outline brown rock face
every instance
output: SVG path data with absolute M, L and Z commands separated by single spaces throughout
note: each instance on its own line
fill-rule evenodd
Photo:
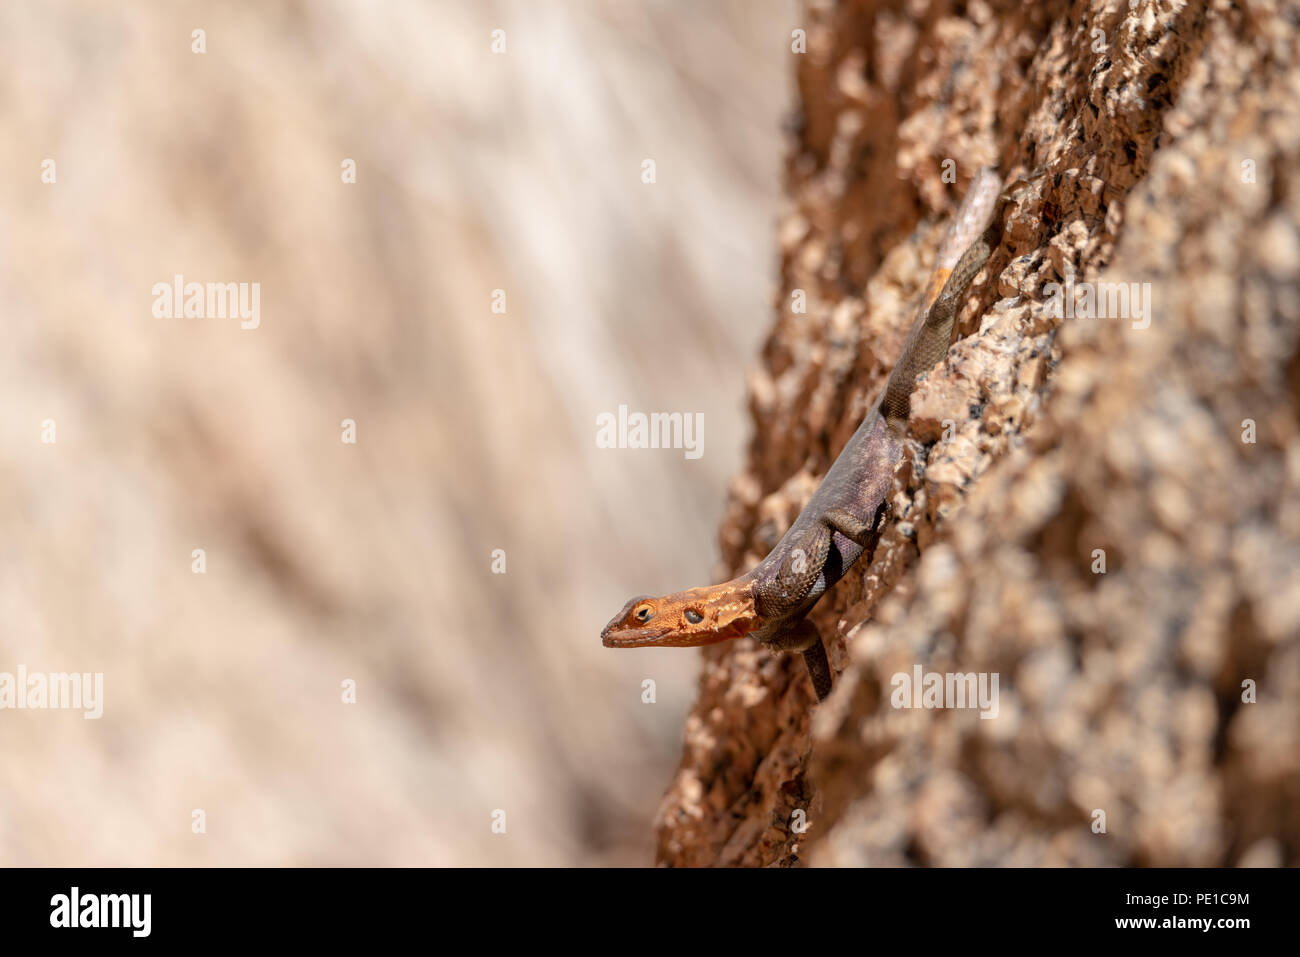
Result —
M 721 536 L 728 575 L 752 566 L 791 522 L 861 418 L 894 362 L 941 231 L 978 165 L 1030 180 L 1010 208 L 1004 242 L 972 287 L 949 359 L 923 378 L 913 402 L 910 457 L 895 479 L 894 522 L 870 565 L 857 566 L 814 612 L 839 674 L 833 696 L 817 709 L 801 663 L 742 641 L 710 649 L 680 768 L 658 813 L 658 862 L 670 865 L 1300 865 L 1300 189 L 1300 54 L 1294 7 L 1287 4 L 1052 2 L 1017 5 L 859 2 L 806 8 L 807 53 L 794 56 L 800 94 L 787 171 L 792 208 L 780 231 L 784 261 L 777 317 L 750 392 L 756 433 L 745 472 L 735 480 Z M 901 678 L 921 672 L 998 678 L 995 709 L 899 707 Z

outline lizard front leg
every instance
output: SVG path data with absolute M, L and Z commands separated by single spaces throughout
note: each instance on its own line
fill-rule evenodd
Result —
M 756 586 L 756 603 L 759 611 L 766 618 L 781 618 L 801 605 L 810 593 L 826 562 L 832 540 L 831 529 L 824 522 L 818 521 L 811 526 L 792 547 L 774 573 L 760 579 Z
M 773 649 L 783 651 L 797 651 L 802 653 L 805 665 L 819 702 L 823 700 L 830 694 L 832 686 L 832 675 L 824 644 L 816 627 L 810 620 L 805 618 L 800 620 L 787 630 L 772 637 L 766 644 Z
M 867 561 L 871 560 L 883 526 L 885 515 L 889 507 L 888 501 L 883 501 L 877 508 L 870 521 L 865 521 L 843 508 L 830 508 L 823 513 L 822 522 L 831 529 L 857 544 L 863 549 Z
M 838 507 L 827 509 L 794 546 L 771 577 L 760 580 L 756 588 L 757 605 L 763 615 L 775 617 L 798 607 L 806 599 L 824 568 L 832 542 L 832 533 L 837 532 L 860 546 L 869 561 L 875 550 L 888 506 L 887 502 L 881 502 L 870 521 L 864 521 L 846 509 Z M 832 687 L 831 672 L 824 644 L 814 624 L 806 618 L 800 618 L 766 640 L 765 644 L 775 650 L 801 652 L 819 701 L 826 698 Z
M 870 561 L 875 549 L 888 505 L 882 501 L 870 521 L 864 521 L 846 509 L 838 507 L 827 509 L 791 549 L 774 574 L 757 585 L 758 606 L 764 616 L 774 617 L 798 607 L 807 597 L 824 568 L 832 542 L 832 533 L 837 532 L 859 545 Z

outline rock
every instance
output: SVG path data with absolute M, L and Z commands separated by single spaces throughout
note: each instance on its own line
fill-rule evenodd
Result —
M 796 59 L 803 123 L 787 159 L 788 189 L 801 226 L 782 230 L 784 293 L 800 287 L 820 308 L 774 329 L 763 352 L 770 392 L 754 395 L 757 432 L 722 535 L 731 574 L 761 558 L 758 511 L 792 520 L 879 390 L 898 351 L 941 233 L 977 165 L 1032 179 L 1012 206 L 1003 245 L 971 288 L 950 358 L 923 378 L 913 412 L 913 454 L 896 479 L 893 526 L 870 565 L 859 565 L 813 612 L 839 673 L 832 697 L 818 709 L 801 663 L 743 642 L 711 648 L 678 772 L 658 812 L 658 862 L 668 865 L 1300 865 L 1300 315 L 1300 194 L 1293 171 L 1300 167 L 1300 44 L 1282 3 L 1146 5 L 1083 2 L 1058 19 L 1042 4 L 927 19 L 903 29 L 874 2 L 807 6 L 820 54 Z M 928 672 L 999 675 L 999 715 L 983 721 L 974 710 L 893 708 L 890 678 L 919 664 Z M 1069 280 L 1103 302 L 1123 288 L 1150 292 L 1150 314 L 1090 318 L 1053 313 L 1044 284 Z M 837 376 L 826 369 L 836 303 L 860 295 L 859 361 Z M 942 180 L 945 159 L 955 160 L 956 184 Z

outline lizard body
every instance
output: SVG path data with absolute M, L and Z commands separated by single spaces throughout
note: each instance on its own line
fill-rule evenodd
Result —
M 805 617 L 820 598 L 864 555 L 870 561 L 884 528 L 895 470 L 903 458 L 910 399 L 917 376 L 935 365 L 949 349 L 954 322 L 966 290 L 1000 241 L 1001 181 L 990 168 L 975 174 L 953 225 L 940 248 L 915 321 L 898 360 L 882 392 L 796 520 L 771 552 L 749 572 L 723 583 L 658 597 L 643 596 L 631 599 L 601 633 L 606 647 L 703 646 L 746 635 L 777 651 L 801 651 L 819 701 L 830 693 L 832 677 L 825 647 L 814 625 Z

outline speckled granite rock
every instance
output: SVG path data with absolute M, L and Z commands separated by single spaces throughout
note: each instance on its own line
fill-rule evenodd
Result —
M 1017 177 L 1043 170 L 1012 208 L 1004 242 L 972 289 L 949 361 L 924 378 L 912 407 L 913 453 L 896 477 L 893 524 L 870 566 L 858 566 L 815 612 L 839 675 L 834 695 L 816 711 L 802 665 L 742 641 L 705 650 L 707 668 L 685 734 L 683 760 L 658 813 L 658 862 L 670 865 L 1300 865 L 1300 190 L 1300 58 L 1295 7 L 1287 4 L 1046 2 L 1001 12 L 986 4 L 862 2 L 808 6 L 808 53 L 795 57 L 801 101 L 787 170 L 792 209 L 779 230 L 784 259 L 777 318 L 751 386 L 755 434 L 746 471 L 734 481 L 721 537 L 727 574 L 753 565 L 791 522 L 879 389 L 897 352 L 940 234 L 975 168 L 988 162 Z M 985 721 L 973 710 L 903 710 L 891 706 L 892 676 L 923 671 L 997 674 L 998 716 Z M 1055 315 L 1049 283 L 1150 283 L 1150 315 L 1092 319 Z M 807 292 L 807 313 L 791 311 L 794 291 Z

